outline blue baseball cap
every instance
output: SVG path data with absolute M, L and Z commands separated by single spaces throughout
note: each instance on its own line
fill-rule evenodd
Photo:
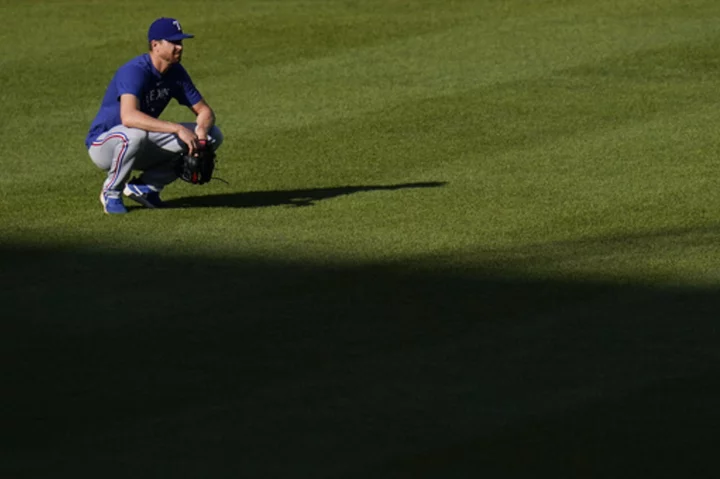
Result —
M 150 26 L 148 32 L 148 41 L 157 40 L 161 40 L 176 41 L 194 37 L 194 35 L 185 33 L 183 31 L 179 21 L 173 18 L 163 17 L 154 21 Z

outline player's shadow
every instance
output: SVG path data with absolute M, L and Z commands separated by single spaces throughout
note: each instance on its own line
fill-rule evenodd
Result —
M 318 201 L 361 192 L 394 190 L 420 188 L 433 188 L 445 186 L 446 182 L 416 182 L 391 185 L 368 185 L 318 188 L 291 190 L 256 191 L 219 194 L 178 198 L 165 201 L 168 208 L 200 208 L 204 207 L 247 208 L 278 206 L 284 205 L 298 207 L 312 206 Z

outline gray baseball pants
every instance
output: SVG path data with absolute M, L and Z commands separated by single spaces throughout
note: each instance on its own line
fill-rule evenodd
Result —
M 107 177 L 103 185 L 103 193 L 110 197 L 119 197 L 133 170 L 143 171 L 138 180 L 153 187 L 158 191 L 177 178 L 174 168 L 174 163 L 178 156 L 187 151 L 187 147 L 175 134 L 152 132 L 118 125 L 98 137 L 89 148 L 89 155 L 96 166 L 107 171 Z M 223 135 L 215 125 L 208 134 L 208 140 L 216 150 L 223 141 Z M 188 129 L 195 131 L 196 123 L 181 123 Z

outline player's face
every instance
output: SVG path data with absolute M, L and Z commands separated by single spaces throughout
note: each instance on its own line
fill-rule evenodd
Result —
M 156 52 L 158 56 L 169 63 L 178 63 L 182 60 L 183 44 L 182 40 L 174 41 L 162 40 L 156 43 Z

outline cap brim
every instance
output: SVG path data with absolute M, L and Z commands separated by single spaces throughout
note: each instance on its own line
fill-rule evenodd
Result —
M 166 37 L 165 40 L 172 41 L 176 41 L 190 38 L 194 38 L 194 34 L 190 34 L 182 33 L 183 34 L 178 34 Z

